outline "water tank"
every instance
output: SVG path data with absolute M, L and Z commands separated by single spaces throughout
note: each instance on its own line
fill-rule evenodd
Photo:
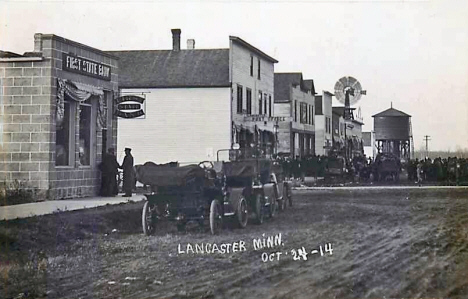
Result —
M 391 108 L 384 111 L 373 116 L 374 122 L 375 140 L 410 140 L 410 115 L 400 111 L 393 108 Z

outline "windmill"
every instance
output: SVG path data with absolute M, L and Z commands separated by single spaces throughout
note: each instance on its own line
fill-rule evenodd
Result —
M 361 96 L 366 94 L 366 90 L 362 90 L 362 87 L 358 80 L 352 77 L 348 76 L 347 77 L 343 77 L 336 82 L 334 89 L 335 95 L 338 101 L 344 104 L 344 111 L 345 127 L 344 131 L 345 143 L 345 158 L 348 159 L 348 140 L 346 134 L 348 124 L 345 122 L 350 120 L 354 120 L 353 112 L 351 112 L 355 109 L 350 106 L 355 104 L 360 100 Z
M 366 91 L 361 89 L 362 87 L 358 80 L 352 77 L 348 76 L 347 77 L 343 77 L 336 82 L 334 89 L 335 95 L 338 101 L 345 105 L 344 116 L 345 120 L 350 120 L 354 119 L 353 112 L 351 111 L 355 109 L 350 106 L 357 103 L 360 99 L 362 95 L 366 95 Z

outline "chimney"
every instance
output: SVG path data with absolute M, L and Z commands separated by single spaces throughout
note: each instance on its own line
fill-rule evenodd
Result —
M 171 32 L 172 32 L 173 44 L 173 51 L 180 51 L 180 38 L 181 30 L 179 29 L 172 29 Z
M 195 40 L 193 39 L 188 39 L 187 42 L 187 49 L 190 50 L 194 50 L 195 48 Z
M 40 33 L 36 33 L 34 36 L 34 52 L 42 52 L 42 34 Z

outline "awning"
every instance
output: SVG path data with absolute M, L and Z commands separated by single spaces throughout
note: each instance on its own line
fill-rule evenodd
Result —
M 93 95 L 104 95 L 102 88 L 93 86 L 91 85 L 75 82 L 69 82 L 74 85 L 75 85 L 78 90 L 84 91 L 89 93 Z
M 87 100 L 92 96 L 97 96 L 99 100 L 98 111 L 97 115 L 99 128 L 102 129 L 107 127 L 107 106 L 104 97 L 104 92 L 101 88 L 77 82 L 73 82 L 69 80 L 58 78 L 57 102 L 56 103 L 56 126 L 60 127 L 62 124 L 64 116 L 64 110 L 65 94 L 71 99 L 78 102 L 83 102 Z

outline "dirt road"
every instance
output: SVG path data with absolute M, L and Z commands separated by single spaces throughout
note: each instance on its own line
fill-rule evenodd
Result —
M 0 264 L 0 295 L 13 298 L 18 295 L 51 298 L 448 298 L 468 298 L 468 190 L 391 190 L 295 191 L 294 206 L 261 225 L 249 224 L 246 229 L 225 229 L 221 235 L 212 236 L 195 225 L 187 227 L 187 233 L 180 233 L 172 223 L 161 226 L 155 236 L 143 236 L 136 225 L 123 232 L 105 232 L 97 228 L 93 232 L 88 229 L 85 237 L 67 242 L 43 252 L 32 262 L 13 262 Z M 274 236 L 277 244 L 281 233 L 281 242 L 270 248 L 255 249 L 259 238 Z M 140 206 L 136 205 L 133 212 L 127 212 L 133 217 L 138 214 Z M 203 245 L 204 253 L 196 252 Z

